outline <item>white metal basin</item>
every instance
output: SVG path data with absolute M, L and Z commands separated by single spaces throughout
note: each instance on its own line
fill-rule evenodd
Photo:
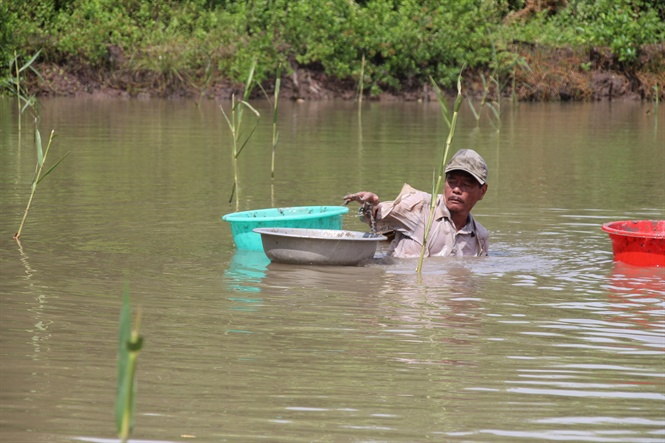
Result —
M 260 234 L 264 251 L 270 260 L 277 263 L 321 265 L 354 266 L 373 257 L 380 241 L 388 240 L 382 235 L 356 231 L 340 230 L 289 228 L 257 228 L 252 231 Z

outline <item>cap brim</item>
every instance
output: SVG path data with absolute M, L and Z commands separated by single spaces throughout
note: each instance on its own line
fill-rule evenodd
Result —
M 458 170 L 466 172 L 473 176 L 480 184 L 480 185 L 484 185 L 486 182 L 473 172 L 467 169 L 459 167 L 453 167 L 451 168 L 447 168 L 445 171 L 446 175 L 449 172 Z

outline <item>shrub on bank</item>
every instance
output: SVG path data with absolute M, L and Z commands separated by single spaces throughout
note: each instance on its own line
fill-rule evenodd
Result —
M 588 50 L 596 46 L 608 46 L 622 68 L 633 69 L 640 61 L 640 46 L 665 41 L 665 7 L 657 0 L 305 0 L 168 0 L 157 2 L 146 0 L 19 0 L 0 3 L 0 57 L 6 63 L 15 51 L 27 58 L 41 49 L 42 61 L 108 77 L 113 72 L 125 88 L 139 86 L 164 92 L 179 89 L 199 90 L 223 78 L 242 82 L 253 60 L 257 61 L 256 77 L 259 81 L 271 78 L 280 66 L 290 69 L 304 66 L 343 80 L 358 80 L 363 56 L 366 62 L 364 70 L 365 89 L 374 94 L 387 89 L 397 90 L 427 83 L 430 76 L 443 85 L 452 85 L 462 65 L 474 71 L 499 72 L 514 76 L 521 67 L 516 63 L 513 42 Z
M 556 47 L 567 46 L 575 48 L 590 50 L 595 47 L 608 47 L 617 61 L 627 68 L 634 67 L 638 61 L 640 48 L 645 45 L 665 42 L 665 3 L 660 0 L 595 0 L 591 1 L 569 0 L 567 7 L 559 9 L 556 14 L 538 13 L 525 22 L 517 23 L 505 30 L 517 39 Z

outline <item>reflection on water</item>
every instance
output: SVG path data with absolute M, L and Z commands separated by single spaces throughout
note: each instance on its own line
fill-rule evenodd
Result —
M 260 292 L 269 289 L 273 291 L 283 290 L 288 291 L 295 285 L 304 289 L 358 293 L 366 293 L 369 288 L 377 287 L 382 281 L 381 276 L 383 272 L 379 265 L 383 263 L 390 263 L 390 259 L 377 258 L 367 263 L 369 267 L 352 266 L 332 266 L 292 265 L 277 263 L 272 263 L 263 251 L 254 251 L 237 249 L 234 253 L 228 268 L 224 273 L 225 285 L 229 290 L 244 292 Z
M 630 322 L 632 327 L 636 327 L 645 331 L 644 340 L 660 351 L 665 351 L 665 268 L 659 267 L 639 267 L 619 262 L 615 262 L 607 286 L 609 290 L 608 297 L 609 304 L 608 309 L 612 316 L 612 320 L 619 322 Z
M 27 331 L 34 334 L 31 338 L 31 342 L 33 347 L 32 360 L 40 360 L 42 352 L 48 351 L 47 342 L 51 336 L 49 328 L 52 322 L 45 313 L 48 303 L 48 298 L 45 292 L 47 288 L 40 288 L 38 283 L 34 279 L 36 272 L 30 264 L 30 258 L 23 249 L 19 241 L 17 247 L 20 257 L 20 261 L 23 266 L 25 275 L 22 277 L 27 283 L 31 296 L 34 301 L 28 309 L 34 320 L 34 326 Z
M 133 303 L 142 306 L 145 346 L 140 358 L 135 436 L 138 441 L 249 441 L 261 439 L 277 442 L 347 441 L 545 441 L 661 442 L 665 434 L 665 268 L 635 268 L 613 261 L 609 238 L 599 227 L 608 220 L 665 218 L 664 126 L 639 103 L 523 104 L 507 109 L 500 132 L 461 111 L 454 148 L 476 148 L 490 163 L 489 191 L 473 213 L 490 232 L 490 257 L 466 259 L 428 258 L 421 277 L 415 274 L 417 260 L 387 258 L 383 247 L 375 259 L 361 267 L 300 266 L 271 263 L 262 252 L 235 250 L 229 227 L 219 216 L 232 210 L 227 194 L 233 184 L 225 124 L 216 103 L 202 103 L 200 108 L 187 101 L 102 101 L 75 99 L 45 100 L 41 124 L 61 135 L 54 149 L 73 152 L 39 189 L 19 250 L 11 238 L 21 218 L 34 169 L 29 136 L 18 150 L 13 106 L 0 99 L 0 283 L 0 440 L 15 442 L 112 441 L 118 317 L 124 283 L 131 283 Z M 384 198 L 395 196 L 405 181 L 420 189 L 431 189 L 432 163 L 448 133 L 436 103 L 370 103 L 358 120 L 356 103 L 286 103 L 279 108 L 280 139 L 275 178 L 271 180 L 271 121 L 262 121 L 239 162 L 242 209 L 339 203 L 348 192 L 371 189 Z M 344 217 L 344 229 L 366 231 L 352 211 Z
M 294 285 L 304 290 L 317 291 L 312 294 L 321 293 L 318 291 L 351 294 L 366 294 L 369 288 L 375 289 L 380 282 L 384 272 L 380 267 L 332 266 L 302 266 L 274 263 L 270 263 L 267 268 L 266 277 L 264 281 L 265 286 L 272 291 L 287 291 L 292 289 Z
M 244 250 L 240 249 L 235 251 L 228 268 L 224 273 L 225 282 L 228 289 L 232 291 L 249 292 L 260 292 L 260 282 L 264 279 L 266 268 L 270 261 L 263 251 Z
M 86 437 L 79 437 L 74 439 L 77 441 L 80 441 L 92 443 L 117 443 L 120 441 L 117 439 L 100 438 Z M 175 441 L 159 440 L 149 440 L 129 439 L 128 442 L 131 443 L 175 443 Z M 183 435 L 182 438 L 194 438 L 194 435 Z

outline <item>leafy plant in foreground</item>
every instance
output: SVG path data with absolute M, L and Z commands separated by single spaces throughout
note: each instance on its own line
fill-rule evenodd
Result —
M 143 344 L 143 339 L 140 334 L 141 310 L 138 311 L 134 327 L 132 327 L 131 312 L 128 287 L 126 286 L 124 292 L 123 303 L 120 320 L 118 358 L 117 375 L 118 373 L 117 386 L 116 405 L 115 412 L 117 433 L 122 442 L 126 442 L 133 428 L 133 422 L 136 388 L 135 376 L 138 356 Z

